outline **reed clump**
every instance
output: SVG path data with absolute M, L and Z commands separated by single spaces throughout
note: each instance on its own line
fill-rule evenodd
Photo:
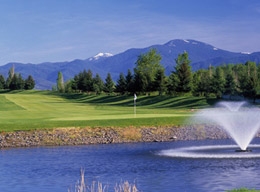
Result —
M 108 192 L 108 185 L 105 185 L 100 182 L 93 181 L 90 185 L 87 185 L 85 180 L 84 171 L 85 170 L 81 170 L 81 176 L 79 181 L 77 181 L 73 189 L 72 190 L 68 189 L 68 192 Z M 131 184 L 127 181 L 125 181 L 118 184 L 116 184 L 114 188 L 114 192 L 138 192 L 138 190 L 135 184 Z

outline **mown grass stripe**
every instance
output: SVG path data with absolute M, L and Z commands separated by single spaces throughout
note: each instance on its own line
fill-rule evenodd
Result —
M 22 106 L 17 105 L 13 102 L 9 100 L 6 96 L 7 95 L 0 95 L 0 111 L 7 111 L 20 110 L 24 110 L 24 108 L 20 107 Z
M 192 97 L 151 96 L 139 96 L 137 101 L 136 112 L 134 116 L 133 100 L 133 96 L 116 96 L 98 95 L 100 96 L 81 94 L 56 94 L 52 92 L 40 91 L 35 91 L 31 92 L 25 91 L 16 93 L 4 93 L 0 94 L 0 123 L 0 131 L 27 130 L 60 127 L 123 127 L 132 126 L 136 127 L 141 126 L 171 126 L 184 124 L 186 119 L 188 119 L 192 114 L 193 109 L 199 108 L 208 107 L 213 100 L 209 100 L 204 98 Z

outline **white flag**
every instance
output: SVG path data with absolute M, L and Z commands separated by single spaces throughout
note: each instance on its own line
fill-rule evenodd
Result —
M 138 99 L 137 98 L 136 94 L 134 94 L 134 100 Z

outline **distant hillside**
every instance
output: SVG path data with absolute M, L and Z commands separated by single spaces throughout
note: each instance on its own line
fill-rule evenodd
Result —
M 191 62 L 192 69 L 197 70 L 203 68 L 208 68 L 209 65 L 216 66 L 231 63 L 235 64 L 240 63 L 244 63 L 249 60 L 258 63 L 260 62 L 260 52 L 250 53 L 252 54 L 244 53 L 237 53 L 223 50 L 202 42 L 194 40 L 185 40 L 177 39 L 168 42 L 162 45 L 153 45 L 149 47 L 138 49 L 133 48 L 121 53 L 114 55 L 107 53 L 100 53 L 93 57 L 83 60 L 76 60 L 68 62 L 43 63 L 37 64 L 9 63 L 3 66 L 0 66 L 0 73 L 6 77 L 10 68 L 14 65 L 15 69 L 15 72 L 21 73 L 25 79 L 28 75 L 32 75 L 36 82 L 36 89 L 51 89 L 52 86 L 56 84 L 57 75 L 60 70 L 62 72 L 65 80 L 72 78 L 81 71 L 90 69 L 94 75 L 97 73 L 104 79 L 109 71 L 110 72 L 115 82 L 118 78 L 120 72 L 126 73 L 128 69 L 133 69 L 138 56 L 148 51 L 152 48 L 155 48 L 162 57 L 161 63 L 165 67 L 167 75 L 174 70 L 175 60 L 180 53 L 187 51 Z

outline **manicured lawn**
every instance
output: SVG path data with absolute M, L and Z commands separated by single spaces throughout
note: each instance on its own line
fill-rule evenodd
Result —
M 24 91 L 15 93 L 4 93 L 0 94 L 0 131 L 27 130 L 43 128 L 68 127 L 125 127 L 132 126 L 136 127 L 145 126 L 165 126 L 182 125 L 194 113 L 193 110 L 199 108 L 207 107 L 213 104 L 215 100 L 208 100 L 198 97 L 181 97 L 159 96 L 138 96 L 136 104 L 136 114 L 134 114 L 133 96 L 111 96 L 103 95 L 99 96 L 82 94 L 55 94 L 51 92 L 43 91 Z

